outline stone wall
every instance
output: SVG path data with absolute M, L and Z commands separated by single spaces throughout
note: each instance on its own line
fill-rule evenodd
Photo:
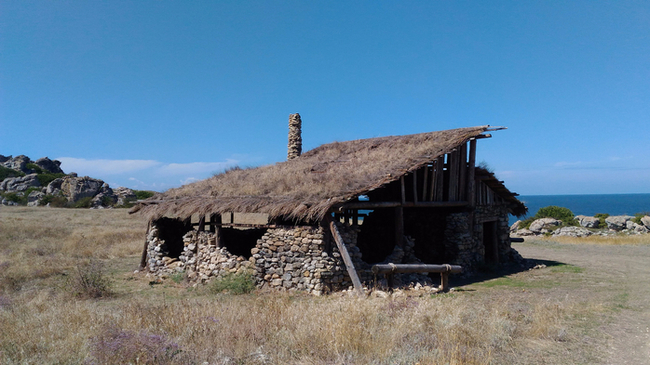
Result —
M 224 247 L 217 247 L 215 234 L 210 232 L 189 231 L 184 235 L 182 253 L 176 258 L 168 256 L 170 249 L 160 235 L 159 229 L 154 223 L 148 235 L 148 269 L 152 274 L 164 278 L 176 273 L 184 273 L 190 281 L 201 282 L 230 273 L 239 273 L 247 271 L 253 274 L 258 286 L 286 290 L 303 290 L 317 295 L 349 288 L 352 284 L 338 249 L 328 232 L 317 226 L 300 226 L 270 229 L 258 240 L 249 258 L 233 255 Z M 362 281 L 371 280 L 370 266 L 361 260 L 361 254 L 356 244 L 357 229 L 343 224 L 337 224 L 339 230 Z

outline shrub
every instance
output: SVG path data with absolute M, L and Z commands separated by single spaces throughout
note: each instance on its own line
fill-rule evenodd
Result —
M 138 333 L 121 329 L 113 325 L 110 325 L 102 330 L 100 335 L 91 339 L 91 356 L 95 359 L 89 364 L 175 364 L 192 363 L 191 359 L 185 357 L 179 345 L 162 335 L 155 335 L 143 331 Z
M 33 170 L 35 173 L 40 174 L 47 173 L 42 168 L 34 163 L 29 163 L 24 166 L 28 169 Z
M 633 222 L 640 225 L 643 225 L 642 221 L 640 220 L 645 216 L 650 214 L 647 212 L 639 212 L 641 213 L 636 213 L 632 221 Z
M 10 177 L 17 177 L 26 176 L 23 172 L 4 167 L 5 166 L 0 166 L 0 181 Z
M 97 260 L 91 260 L 90 262 L 78 265 L 74 274 L 69 281 L 68 284 L 72 294 L 77 297 L 84 298 L 94 298 L 105 297 L 111 295 L 110 285 L 111 286 L 110 280 L 105 275 L 103 269 L 103 264 Z
M 536 215 L 535 214 L 536 219 L 543 218 L 552 218 L 560 220 L 566 225 L 576 225 L 575 216 L 572 211 L 567 208 L 555 206 L 548 206 L 539 209 Z
M 607 228 L 606 218 L 610 216 L 609 214 L 605 213 L 598 213 L 594 215 L 594 217 L 599 219 L 599 224 L 598 228 Z
M 225 291 L 231 294 L 235 294 L 236 295 L 249 293 L 255 289 L 255 282 L 251 273 L 247 272 L 241 272 L 237 273 L 229 273 L 214 280 L 210 287 L 210 291 L 214 293 L 221 293 Z
M 171 279 L 174 283 L 179 284 L 183 281 L 185 280 L 186 276 L 184 272 L 178 272 L 171 275 Z
M 57 195 L 58 196 L 52 195 L 45 195 L 41 200 L 41 205 L 45 205 L 50 204 L 51 207 L 68 207 L 68 201 L 65 197 Z
M 134 190 L 137 200 L 143 200 L 151 197 L 156 193 L 152 191 L 140 190 Z
M 37 179 L 38 179 L 41 186 L 46 186 L 50 184 L 53 180 L 66 176 L 66 174 L 62 173 L 40 173 L 37 175 Z
M 84 197 L 75 202 L 73 205 L 74 208 L 90 208 L 92 204 L 92 197 Z

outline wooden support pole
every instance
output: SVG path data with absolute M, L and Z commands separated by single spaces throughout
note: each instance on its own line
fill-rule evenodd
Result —
M 222 218 L 221 214 L 214 214 L 212 220 L 211 218 L 212 224 L 213 228 L 214 226 L 215 239 L 215 243 L 216 247 L 222 247 L 221 243 L 222 239 L 222 230 L 221 226 L 222 222 Z
M 205 227 L 205 215 L 201 215 L 199 218 L 198 229 L 199 232 L 204 231 Z
M 418 195 L 417 190 L 418 192 L 417 185 L 417 170 L 414 170 L 412 174 L 413 184 L 413 202 L 416 203 L 418 202 Z
M 349 275 L 353 283 L 356 293 L 361 296 L 364 295 L 363 288 L 355 268 L 342 238 L 334 222 L 330 220 L 329 224 L 332 235 L 337 245 L 338 249 L 345 264 Z
M 401 203 L 404 204 L 405 202 L 405 185 L 404 178 L 403 174 L 400 178 L 401 199 Z
M 468 166 L 467 189 L 467 200 L 471 208 L 476 207 L 475 190 L 476 183 L 475 178 L 475 172 L 476 150 L 476 139 L 471 139 L 469 145 L 469 157 Z
M 442 155 L 437 158 L 436 163 L 435 189 L 435 196 L 434 201 L 443 201 L 444 187 L 444 155 Z
M 449 289 L 448 276 L 448 272 L 442 272 L 441 275 L 441 290 L 444 292 L 448 292 L 450 288 Z
M 428 188 L 427 186 L 428 182 L 429 168 L 428 164 L 423 167 L 423 180 L 422 199 L 424 201 L 429 201 L 428 196 Z
M 459 178 L 458 169 L 458 152 L 455 150 L 449 154 L 449 160 L 448 164 L 449 168 L 449 186 L 448 191 L 449 201 L 456 201 L 458 198 L 457 191 L 458 193 L 458 176 Z
M 358 210 L 352 210 L 352 223 L 354 226 L 358 226 L 359 221 L 359 217 Z
M 152 223 L 153 222 L 149 221 L 147 227 L 146 233 L 145 236 L 143 252 L 142 252 L 139 270 L 143 270 L 146 266 L 147 262 L 148 240 L 148 235 L 150 231 Z
M 459 186 L 459 200 L 466 201 L 466 195 L 467 189 L 466 190 L 467 167 L 467 143 L 463 143 L 460 147 L 459 160 L 459 171 L 460 175 Z

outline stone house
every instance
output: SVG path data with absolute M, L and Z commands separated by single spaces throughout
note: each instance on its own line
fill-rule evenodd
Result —
M 410 135 L 374 138 L 325 144 L 301 155 L 300 116 L 294 113 L 290 117 L 289 160 L 272 165 L 245 169 L 235 168 L 207 179 L 173 189 L 138 203 L 130 212 L 144 215 L 150 221 L 142 257 L 142 267 L 161 277 L 183 271 L 191 281 L 204 281 L 215 276 L 244 271 L 252 272 L 259 286 L 308 291 L 317 294 L 348 288 L 357 276 L 362 283 L 371 281 L 370 265 L 377 263 L 458 264 L 468 273 L 483 263 L 504 263 L 521 258 L 510 244 L 508 214 L 525 215 L 526 207 L 493 174 L 475 165 L 478 140 L 491 137 L 487 132 L 502 129 L 481 126 Z M 402 282 L 427 279 L 425 275 L 402 277 Z

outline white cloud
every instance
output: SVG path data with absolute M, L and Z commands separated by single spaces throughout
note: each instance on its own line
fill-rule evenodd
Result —
M 95 176 L 116 175 L 122 174 L 130 172 L 139 171 L 161 165 L 160 162 L 152 160 L 111 160 L 103 159 L 91 160 L 79 158 L 67 157 L 56 158 L 61 162 L 61 168 L 66 172 L 76 172 L 81 175 Z
M 210 173 L 219 172 L 233 165 L 237 164 L 237 160 L 229 159 L 223 162 L 196 162 L 180 164 L 181 163 L 172 163 L 161 166 L 157 171 L 158 173 L 166 175 L 175 175 L 182 174 L 189 175 L 199 173 Z

